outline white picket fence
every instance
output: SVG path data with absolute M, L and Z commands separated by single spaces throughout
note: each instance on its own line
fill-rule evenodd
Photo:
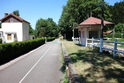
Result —
M 80 37 L 73 38 L 72 36 L 73 43 L 74 42 L 76 44 L 81 44 L 81 40 Z
M 87 39 L 87 45 L 86 46 L 94 47 L 94 46 L 96 47 L 100 47 L 100 52 L 104 52 L 102 51 L 105 50 L 112 51 L 113 53 L 114 58 L 115 57 L 117 53 L 123 54 L 124 55 L 124 48 L 122 48 L 123 50 L 118 50 L 117 44 L 118 45 L 119 44 L 120 45 L 124 45 L 124 42 L 118 42 L 116 38 L 115 41 L 111 41 L 99 40 L 93 38 L 91 39 Z M 111 44 L 109 43 L 113 44 L 113 48 L 108 48 L 103 46 L 104 43 L 108 43 Z M 89 43 L 89 41 L 90 41 L 90 42 Z M 111 47 L 112 47 L 112 46 L 111 45 Z
M 100 46 L 100 41 L 101 40 L 97 39 L 91 38 L 93 39 L 87 39 L 86 42 L 87 40 L 86 46 L 91 47 L 95 46 L 98 47 Z

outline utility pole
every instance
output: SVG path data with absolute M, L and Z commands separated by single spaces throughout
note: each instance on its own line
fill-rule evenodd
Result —
M 73 28 L 72 32 L 73 32 L 72 40 L 74 41 L 74 24 L 73 22 L 72 28 Z
M 101 13 L 101 37 L 103 40 L 103 34 L 104 22 L 104 0 L 102 0 Z
M 101 11 L 101 24 L 100 37 L 100 52 L 103 52 L 102 48 L 103 46 L 103 34 L 104 22 L 104 0 L 102 0 Z
M 73 24 L 73 38 L 74 36 L 74 22 Z

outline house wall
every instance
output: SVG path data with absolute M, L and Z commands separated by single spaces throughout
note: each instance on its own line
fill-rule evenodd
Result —
M 23 37 L 22 33 L 23 33 L 22 27 L 22 23 L 21 22 L 18 22 L 14 23 L 2 23 L 2 31 L 4 32 L 3 35 L 5 38 L 6 43 L 11 42 L 15 41 L 14 40 L 10 41 L 7 40 L 7 33 L 6 35 L 7 32 L 12 33 L 10 32 L 15 33 L 16 33 L 17 39 L 17 41 L 23 41 Z
M 29 24 L 23 22 L 22 25 L 23 23 L 23 41 L 28 40 L 29 40 Z
M 2 29 L 0 29 L 0 38 L 2 38 Z
M 96 25 L 98 26 L 92 26 L 80 27 L 79 30 L 81 33 L 81 44 L 84 46 L 88 45 L 87 44 L 87 39 L 89 39 L 89 31 L 98 31 L 99 39 L 100 37 L 100 26 Z M 83 31 L 84 33 L 84 39 L 83 36 Z
M 89 38 L 89 31 L 97 31 L 98 33 L 98 40 L 100 37 L 100 27 L 98 26 L 95 27 L 87 28 L 87 38 Z
M 87 33 L 87 28 L 84 28 L 80 30 L 81 32 L 81 43 L 84 47 L 86 45 Z

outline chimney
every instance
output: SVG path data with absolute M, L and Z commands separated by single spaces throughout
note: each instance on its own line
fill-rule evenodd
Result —
M 9 13 L 4 13 L 4 16 L 7 16 L 8 14 Z

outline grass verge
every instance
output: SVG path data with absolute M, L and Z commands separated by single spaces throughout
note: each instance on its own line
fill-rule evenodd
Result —
M 63 81 L 63 83 L 69 83 L 68 78 L 66 74 L 66 65 L 64 59 L 64 57 L 62 45 L 61 43 L 61 52 L 62 62 L 61 60 L 62 64 L 62 68 L 61 69 L 64 74 L 64 78 L 62 79 Z
M 118 42 L 124 42 L 124 38 L 120 38 L 119 40 L 118 38 Z M 108 39 L 111 41 L 115 41 L 115 39 L 111 38 L 113 39 Z
M 74 69 L 75 67 L 76 71 L 80 77 L 81 82 L 84 83 L 123 83 L 124 81 L 124 58 L 118 58 L 120 57 L 113 58 L 110 54 L 106 52 L 107 53 L 99 53 L 97 48 L 95 49 L 90 48 L 86 47 L 78 46 L 80 45 L 75 45 L 73 42 L 64 40 L 64 42 L 63 40 L 66 49 L 69 54 L 70 58 L 71 56 L 72 62 L 74 65 Z

